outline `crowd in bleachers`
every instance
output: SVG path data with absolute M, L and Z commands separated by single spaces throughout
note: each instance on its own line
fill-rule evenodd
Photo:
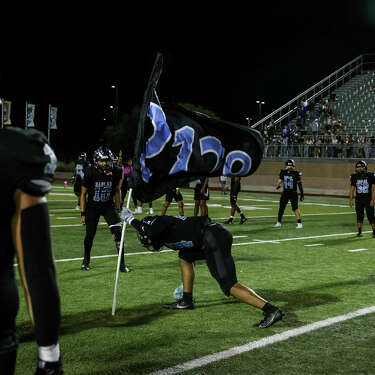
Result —
M 265 143 L 264 157 L 293 157 L 326 158 L 375 158 L 375 137 L 365 128 L 362 133 L 350 134 L 346 134 L 346 129 L 338 112 L 333 110 L 331 104 L 335 99 L 333 93 L 330 98 L 326 98 L 317 103 L 309 103 L 306 101 L 301 101 L 299 110 L 297 113 L 297 118 L 285 124 L 280 129 L 280 126 L 275 127 L 272 118 L 269 123 L 263 125 L 261 131 L 264 137 Z

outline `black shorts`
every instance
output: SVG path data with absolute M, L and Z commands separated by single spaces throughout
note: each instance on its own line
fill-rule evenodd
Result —
M 355 205 L 357 220 L 357 222 L 363 223 L 364 217 L 364 211 L 366 211 L 366 215 L 371 225 L 375 220 L 374 217 L 374 207 L 371 207 L 370 204 L 371 199 L 365 199 L 361 198 L 363 199 L 356 199 L 355 201 Z
M 209 190 L 208 185 L 206 188 L 203 194 L 201 193 L 202 185 L 203 184 L 198 184 L 195 186 L 194 193 L 194 200 L 198 201 L 203 200 L 209 200 Z
M 289 201 L 291 202 L 291 206 L 293 211 L 296 211 L 298 208 L 298 196 L 297 192 L 289 192 L 287 193 L 283 193 L 280 198 L 280 206 L 283 206 L 285 209 L 285 207 Z
M 171 189 L 166 195 L 165 201 L 166 200 L 168 202 L 172 202 L 173 198 L 176 202 L 184 200 L 183 199 L 182 194 L 179 192 L 177 195 L 176 190 L 177 189 Z

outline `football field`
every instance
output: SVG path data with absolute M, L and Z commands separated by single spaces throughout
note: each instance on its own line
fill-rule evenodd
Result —
M 60 346 L 66 375 L 169 374 L 293 374 L 375 374 L 375 239 L 366 218 L 363 227 L 363 237 L 357 239 L 355 210 L 348 206 L 348 199 L 306 196 L 300 207 L 304 229 L 296 229 L 296 219 L 288 203 L 281 228 L 275 228 L 280 195 L 240 192 L 238 202 L 249 221 L 239 226 L 239 215 L 235 216 L 234 224 L 227 226 L 233 234 L 232 254 L 235 260 L 238 280 L 287 313 L 284 320 L 267 329 L 259 329 L 251 326 L 262 319 L 261 311 L 224 295 L 203 261 L 197 262 L 194 291 L 195 309 L 182 311 L 164 310 L 161 305 L 173 301 L 173 291 L 180 283 L 180 273 L 177 253 L 169 250 L 156 253 L 147 252 L 138 241 L 135 229 L 128 226 L 125 237 L 125 258 L 131 273 L 120 273 L 116 315 L 111 314 L 117 259 L 114 241 L 103 219 L 100 223 L 94 241 L 90 271 L 81 271 L 85 230 L 80 224 L 80 211 L 75 210 L 76 200 L 71 185 L 67 188 L 57 182 L 48 198 L 53 248 L 56 260 L 62 307 L 62 316 Z M 29 375 L 36 366 L 36 345 L 20 285 L 21 306 L 17 319 L 19 344 L 16 375 Z M 230 209 L 229 196 L 210 190 L 209 217 L 221 223 L 228 218 Z M 183 189 L 185 216 L 192 216 L 194 207 L 193 190 Z M 152 203 L 155 215 L 160 213 L 164 197 Z M 172 203 L 166 214 L 178 215 L 177 203 Z M 147 203 L 135 218 L 146 216 Z

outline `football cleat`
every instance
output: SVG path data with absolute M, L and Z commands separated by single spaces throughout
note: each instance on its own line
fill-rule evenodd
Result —
M 279 321 L 282 320 L 285 315 L 285 314 L 281 309 L 277 308 L 276 310 L 267 314 L 263 311 L 264 316 L 264 319 L 260 321 L 260 322 L 253 325 L 254 327 L 263 328 L 267 328 Z
M 302 223 L 297 223 L 297 225 L 296 229 L 300 229 L 303 228 Z
M 246 222 L 247 220 L 248 219 L 244 216 L 242 216 L 240 220 L 240 224 L 242 224 Z
M 35 373 L 35 375 L 63 375 L 64 373 L 62 369 L 62 365 L 60 360 L 56 362 L 47 362 L 40 359 L 38 359 L 38 367 Z
M 228 220 L 224 221 L 224 224 L 233 224 L 233 218 L 229 218 Z
M 129 268 L 127 267 L 125 266 L 127 265 L 120 265 L 120 272 L 126 273 L 130 272 Z
M 89 264 L 87 264 L 83 263 L 81 266 L 81 270 L 87 271 L 90 270 Z
M 179 299 L 181 300 L 172 303 L 166 304 L 163 305 L 163 308 L 168 309 L 194 309 L 194 301 L 188 302 L 183 299 Z
M 281 223 L 279 222 L 278 222 L 273 226 L 276 227 L 281 227 Z

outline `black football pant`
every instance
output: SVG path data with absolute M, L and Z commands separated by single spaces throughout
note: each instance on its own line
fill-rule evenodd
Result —
M 287 205 L 289 201 L 290 200 L 293 212 L 294 210 L 295 212 L 298 208 L 298 196 L 297 192 L 291 192 L 293 193 L 282 194 L 280 198 L 280 204 L 278 214 L 278 222 L 280 222 L 281 223 L 284 212 Z
M 365 200 L 357 199 L 355 202 L 355 206 L 357 218 L 357 222 L 359 223 L 363 223 L 364 219 L 364 211 L 366 211 L 366 215 L 368 220 L 370 224 L 373 224 L 375 220 L 374 217 L 374 207 L 370 207 L 370 200 Z
M 113 236 L 117 250 L 119 252 L 120 247 L 122 227 L 120 218 L 113 203 L 108 204 L 94 205 L 88 205 L 86 209 L 86 235 L 84 241 L 84 263 L 88 265 L 90 262 L 91 251 L 93 243 L 100 217 L 103 216 L 106 221 Z M 124 255 L 124 251 L 122 251 L 121 261 L 121 265 L 125 265 Z
M 237 282 L 235 264 L 231 254 L 232 238 L 232 234 L 222 225 L 212 221 L 204 230 L 201 249 L 196 249 L 190 250 L 188 249 L 179 251 L 179 257 L 190 263 L 199 260 L 205 259 L 209 270 L 212 276 L 216 279 L 225 295 L 230 296 L 230 290 Z

